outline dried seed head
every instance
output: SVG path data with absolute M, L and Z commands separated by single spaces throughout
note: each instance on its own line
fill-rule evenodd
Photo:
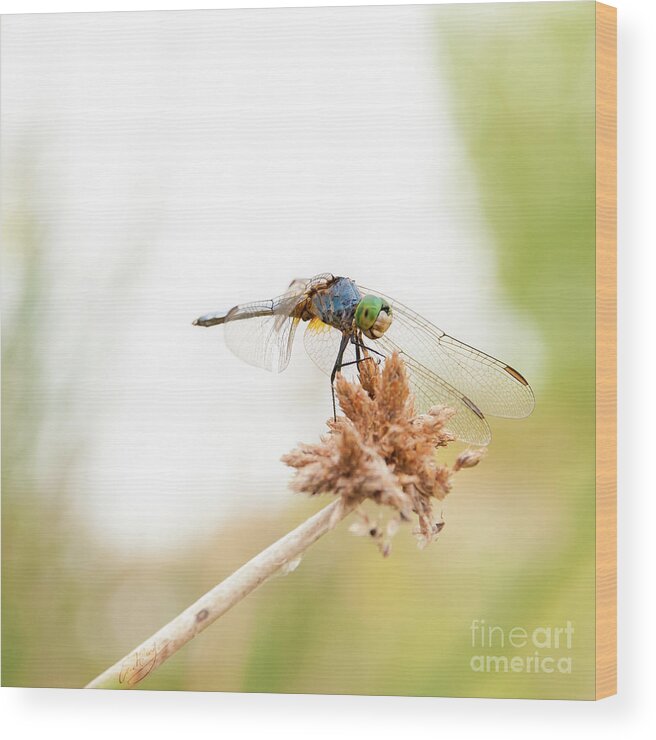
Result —
M 425 414 L 416 415 L 405 366 L 397 354 L 393 354 L 381 367 L 373 361 L 360 364 L 359 382 L 350 382 L 339 374 L 336 383 L 336 393 L 344 416 L 328 422 L 329 432 L 315 445 L 302 444 L 281 459 L 297 471 L 291 485 L 295 491 L 310 494 L 331 493 L 341 497 L 345 504 L 356 504 L 369 499 L 393 509 L 395 513 L 386 527 L 365 520 L 360 529 L 374 538 L 383 554 L 389 554 L 389 542 L 401 522 L 414 518 L 419 523 L 415 532 L 420 546 L 425 546 L 437 536 L 445 524 L 442 520 L 436 522 L 431 508 L 435 501 L 444 499 L 451 488 L 451 475 L 460 469 L 477 465 L 484 451 L 467 451 L 460 456 L 452 468 L 437 462 L 436 448 L 446 447 L 454 438 L 443 428 L 454 412 L 444 407 L 434 407 Z
M 465 451 L 459 455 L 453 467 L 453 471 L 456 472 L 461 469 L 475 467 L 485 455 L 486 451 L 483 447 L 483 449 L 472 450 L 470 449 Z

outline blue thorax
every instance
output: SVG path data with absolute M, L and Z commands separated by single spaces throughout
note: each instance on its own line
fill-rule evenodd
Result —
M 312 306 L 316 312 L 317 317 L 327 324 L 343 332 L 348 332 L 352 330 L 355 310 L 362 297 L 357 285 L 351 279 L 343 277 L 336 277 L 334 282 L 328 287 L 317 291 L 312 298 Z

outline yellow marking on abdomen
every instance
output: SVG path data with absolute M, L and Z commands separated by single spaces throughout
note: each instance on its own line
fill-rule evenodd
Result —
M 331 329 L 330 325 L 327 324 L 316 317 L 313 317 L 310 321 L 307 329 L 315 333 L 323 333 Z

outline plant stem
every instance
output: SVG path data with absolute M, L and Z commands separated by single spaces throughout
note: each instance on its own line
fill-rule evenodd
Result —
M 355 506 L 343 504 L 339 498 L 254 557 L 222 582 L 217 585 L 148 639 L 89 683 L 85 688 L 126 689 L 133 688 L 168 658 L 232 607 L 286 566 L 292 567 L 295 561 L 317 540 L 336 526 Z

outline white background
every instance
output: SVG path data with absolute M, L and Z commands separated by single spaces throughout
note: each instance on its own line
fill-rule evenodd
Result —
M 496 276 L 498 258 L 483 215 L 474 171 L 453 113 L 448 77 L 434 61 L 441 54 L 433 8 L 418 6 L 317 8 L 312 12 L 67 13 L 8 16 L 3 22 L 3 213 L 28 211 L 50 223 L 42 251 L 49 280 L 34 308 L 49 348 L 43 374 L 44 408 L 56 409 L 63 394 L 69 396 L 65 412 L 52 411 L 43 422 L 38 475 L 45 487 L 74 436 L 85 448 L 65 488 L 73 510 L 99 544 L 123 555 L 149 550 L 156 558 L 213 535 L 218 524 L 266 507 L 286 508 L 288 471 L 277 461 L 301 439 L 311 439 L 331 407 L 325 378 L 296 341 L 290 366 L 281 377 L 235 361 L 220 332 L 191 329 L 191 320 L 202 313 L 280 294 L 293 278 L 327 271 L 350 276 L 407 304 L 455 336 L 520 368 L 540 398 L 543 372 L 540 328 L 511 308 Z M 21 308 L 21 261 L 8 258 L 2 267 L 3 318 L 10 327 Z M 400 247 L 411 252 L 414 264 L 435 264 L 434 273 L 398 268 Z M 29 171 L 35 166 L 34 182 L 26 188 L 15 173 Z M 261 436 L 256 467 L 251 457 L 254 428 Z
M 654 99 L 653 3 L 649 0 L 616 0 L 619 12 L 619 383 L 619 485 L 620 651 L 619 696 L 597 703 L 257 695 L 84 692 L 80 691 L 3 689 L 0 693 L 0 715 L 5 736 L 21 738 L 42 737 L 197 737 L 202 735 L 288 737 L 396 737 L 402 735 L 503 738 L 530 737 L 644 737 L 655 728 L 656 627 L 654 619 L 654 489 L 650 467 L 653 454 L 652 420 L 654 413 L 653 368 L 653 248 L 656 241 L 653 223 L 653 184 L 649 165 L 653 163 Z M 1 13 L 186 8 L 309 6 L 323 3 L 170 2 L 163 1 L 133 5 L 125 2 L 0 2 Z

